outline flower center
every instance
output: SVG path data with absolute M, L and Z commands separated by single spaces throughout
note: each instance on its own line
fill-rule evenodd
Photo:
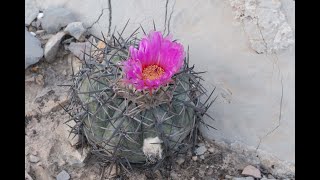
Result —
M 152 80 L 157 79 L 163 75 L 164 73 L 164 69 L 157 65 L 150 65 L 143 69 L 142 74 L 144 81 L 145 79 Z

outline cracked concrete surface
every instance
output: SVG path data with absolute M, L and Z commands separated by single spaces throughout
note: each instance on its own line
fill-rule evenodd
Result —
M 264 138 L 265 138 L 279 128 L 281 124 L 282 107 L 283 103 L 283 84 L 282 80 L 283 80 L 281 76 L 281 87 L 282 91 L 281 92 L 281 96 L 279 108 L 279 120 L 278 125 L 266 134 L 266 135 L 261 138 L 260 137 L 259 144 L 257 146 L 256 150 L 258 150 L 260 146 L 260 145 Z
M 292 29 L 288 23 L 286 17 L 282 11 L 281 7 L 282 5 L 280 0 L 274 0 L 270 1 L 266 0 L 229 0 L 232 7 L 235 19 L 240 20 L 243 24 L 245 31 L 248 35 L 251 47 L 254 50 L 258 53 L 270 53 L 279 52 L 289 47 L 294 43 L 294 39 Z
M 215 122 L 207 121 L 219 131 L 201 128 L 203 135 L 207 138 L 225 142 L 231 144 L 235 142 L 243 143 L 243 147 L 249 147 L 270 153 L 279 159 L 291 163 L 295 162 L 294 140 L 295 136 L 295 117 L 294 112 L 295 104 L 295 77 L 294 70 L 295 66 L 294 41 L 289 47 L 281 46 L 294 36 L 294 1 L 288 0 L 281 0 L 281 7 L 277 6 L 272 10 L 263 11 L 263 3 L 280 2 L 280 1 L 259 0 L 261 13 L 257 15 L 253 14 L 251 19 L 245 28 L 241 21 L 235 20 L 233 16 L 243 16 L 243 2 L 255 2 L 257 1 L 233 0 L 234 4 L 230 4 L 230 1 L 216 0 L 197 1 L 193 0 L 188 1 L 178 0 L 138 0 L 134 1 L 128 0 L 115 1 L 99 0 L 32 0 L 41 11 L 50 6 L 63 6 L 73 12 L 87 27 L 91 27 L 90 32 L 101 38 L 101 30 L 105 35 L 112 30 L 121 30 L 129 18 L 130 21 L 124 34 L 128 36 L 141 24 L 147 33 L 152 30 L 154 21 L 157 29 L 162 31 L 166 34 L 170 32 L 174 38 L 183 43 L 185 47 L 190 46 L 190 62 L 196 65 L 196 70 L 208 72 L 203 76 L 206 81 L 206 88 L 212 89 L 217 85 L 216 95 L 218 95 L 217 100 L 209 111 L 210 115 L 215 118 Z M 258 19 L 271 12 L 276 13 L 271 20 L 276 22 L 271 26 Z M 257 6 L 247 6 L 248 12 L 256 13 Z M 282 24 L 292 29 L 292 37 L 289 31 L 281 31 Z M 252 48 L 252 42 L 257 38 L 257 49 Z M 257 29 L 257 24 L 267 29 L 260 31 L 261 27 Z M 262 50 L 263 54 L 256 54 L 257 50 Z M 270 47 L 271 52 L 264 52 Z M 279 47 L 280 52 L 274 52 Z M 252 23 L 254 19 L 259 23 Z M 235 7 L 241 10 L 235 11 Z M 266 32 L 271 29 L 270 34 Z M 279 37 L 279 41 L 274 40 Z

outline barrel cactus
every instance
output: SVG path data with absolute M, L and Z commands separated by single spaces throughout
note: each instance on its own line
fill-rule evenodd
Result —
M 64 108 L 72 118 L 68 121 L 76 121 L 70 133 L 83 135 L 85 141 L 91 149 L 92 153 L 98 155 L 102 161 L 114 161 L 133 164 L 158 164 L 163 162 L 166 158 L 175 156 L 176 154 L 193 147 L 197 137 L 199 123 L 203 123 L 203 117 L 206 115 L 211 118 L 206 112 L 213 101 L 209 102 L 212 92 L 209 96 L 201 84 L 200 72 L 194 72 L 194 66 L 189 67 L 189 47 L 186 52 L 182 45 L 176 41 L 172 41 L 169 36 L 164 37 L 159 31 L 152 31 L 147 35 L 142 28 L 144 36 L 141 40 L 136 37 L 138 29 L 127 38 L 122 38 L 122 33 L 118 33 L 118 38 L 114 34 L 107 39 L 99 40 L 105 45 L 101 48 L 92 43 L 90 54 L 84 55 L 83 65 L 79 72 L 73 75 L 73 83 L 71 87 L 72 92 L 70 104 Z

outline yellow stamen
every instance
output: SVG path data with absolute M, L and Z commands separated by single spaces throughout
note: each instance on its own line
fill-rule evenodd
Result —
M 164 74 L 164 69 L 157 65 L 150 65 L 143 69 L 142 74 L 144 81 L 145 79 L 152 80 L 156 79 L 160 77 Z

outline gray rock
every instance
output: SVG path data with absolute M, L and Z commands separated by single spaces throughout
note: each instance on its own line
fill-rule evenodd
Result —
M 199 147 L 195 150 L 196 155 L 200 155 L 204 154 L 207 150 L 207 149 L 204 145 Z
M 26 0 L 25 3 L 25 25 L 30 25 L 32 21 L 36 18 L 39 12 L 39 10 L 37 6 L 35 5 L 35 1 L 31 0 Z
M 64 31 L 66 32 L 77 39 L 77 40 L 82 41 L 84 40 L 84 36 L 83 36 L 86 30 L 84 27 L 82 22 L 73 22 L 69 24 L 68 25 L 65 29 Z
M 41 47 L 41 43 L 38 39 L 33 36 L 25 29 L 25 69 L 31 65 L 36 63 L 40 60 L 43 55 L 43 50 Z
M 70 175 L 64 170 L 62 171 L 57 175 L 56 180 L 69 180 L 70 179 Z
M 48 41 L 45 46 L 44 51 L 45 60 L 48 62 L 53 62 L 55 58 L 59 48 L 61 40 L 66 35 L 65 32 L 58 32 L 57 34 L 51 37 Z
M 67 26 L 69 23 L 77 21 L 74 15 L 71 12 L 64 8 L 48 8 L 48 9 L 44 11 L 44 17 L 41 19 L 40 19 L 42 27 L 45 30 L 49 33 L 54 33 L 58 32 L 61 28 Z
M 68 47 L 68 51 L 69 50 L 77 57 L 81 60 L 84 60 L 84 53 L 82 52 L 86 52 L 86 54 L 90 54 L 90 50 L 91 44 L 88 42 L 80 43 L 76 43 L 72 42 Z M 85 55 L 85 59 L 87 59 L 90 57 L 87 55 Z
M 40 161 L 40 158 L 36 156 L 32 155 L 30 155 L 29 160 L 31 163 L 36 163 Z

